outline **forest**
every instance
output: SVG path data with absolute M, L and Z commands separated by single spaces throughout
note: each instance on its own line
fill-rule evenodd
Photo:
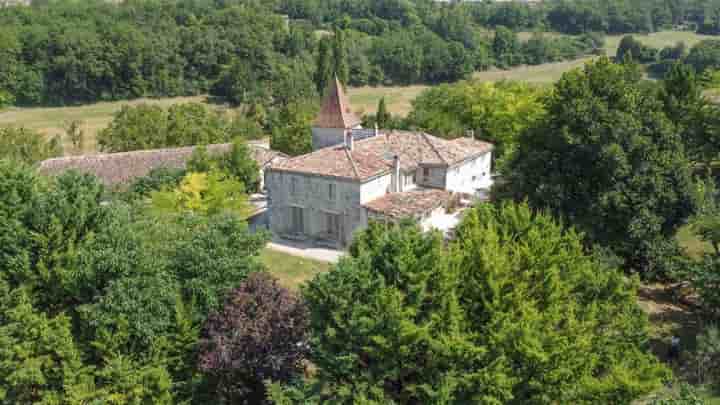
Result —
M 462 2 L 452 4 L 427 0 L 280 0 L 268 1 L 246 0 L 127 0 L 118 5 L 102 0 L 77 1 L 57 0 L 38 2 L 32 7 L 4 7 L 0 12 L 0 104 L 35 105 L 61 105 L 146 97 L 210 94 L 226 97 L 236 87 L 260 82 L 262 90 L 253 89 L 240 100 L 236 91 L 230 101 L 243 103 L 247 97 L 261 97 L 266 103 L 289 97 L 288 92 L 306 92 L 305 84 L 312 82 L 322 94 L 326 62 L 339 53 L 345 61 L 338 71 L 344 83 L 355 86 L 370 85 L 451 82 L 468 77 L 475 70 L 573 59 L 598 52 L 602 47 L 604 34 L 652 32 L 659 29 L 682 28 L 716 35 L 720 26 L 720 5 L 717 1 L 681 0 L 546 1 L 541 6 L 510 2 Z M 521 43 L 514 34 L 523 30 L 537 33 L 531 40 Z M 569 34 L 562 36 L 542 35 L 547 31 Z

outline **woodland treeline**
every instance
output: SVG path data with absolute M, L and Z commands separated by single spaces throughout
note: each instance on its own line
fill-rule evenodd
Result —
M 35 105 L 59 105 L 145 97 L 161 97 L 212 93 L 239 103 L 249 96 L 239 91 L 253 83 L 262 83 L 264 102 L 283 102 L 296 96 L 305 98 L 312 87 L 322 90 L 328 72 L 323 63 L 329 52 L 342 56 L 345 65 L 338 71 L 347 85 L 432 83 L 455 81 L 492 66 L 507 67 L 525 63 L 536 64 L 574 58 L 600 51 L 605 33 L 647 32 L 687 24 L 712 34 L 720 23 L 720 5 L 715 1 L 675 0 L 546 2 L 540 7 L 511 2 L 446 4 L 429 0 L 362 0 L 356 1 L 314 0 L 286 0 L 266 1 L 244 0 L 205 1 L 193 0 L 129 0 L 124 2 L 56 0 L 36 3 L 30 7 L 8 7 L 0 9 L 0 104 Z M 521 43 L 512 32 L 538 31 L 530 41 Z M 558 37 L 541 35 L 541 31 L 557 31 L 573 35 Z

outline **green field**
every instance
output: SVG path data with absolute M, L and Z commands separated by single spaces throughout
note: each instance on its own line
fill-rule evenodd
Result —
M 269 249 L 265 249 L 261 255 L 261 259 L 271 274 L 277 278 L 282 286 L 292 289 L 296 289 L 304 283 L 310 280 L 317 274 L 328 271 L 330 268 L 331 264 L 307 259 L 290 255 Z

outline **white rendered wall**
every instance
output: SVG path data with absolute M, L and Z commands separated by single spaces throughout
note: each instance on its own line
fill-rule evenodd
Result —
M 361 204 L 365 204 L 383 196 L 391 191 L 392 183 L 392 175 L 389 173 L 380 177 L 379 177 L 362 184 L 360 190 L 360 198 Z
M 479 189 L 487 189 L 492 185 L 491 172 L 491 151 L 471 160 L 469 160 L 457 166 L 452 167 L 448 169 L 446 187 L 448 191 L 473 194 Z

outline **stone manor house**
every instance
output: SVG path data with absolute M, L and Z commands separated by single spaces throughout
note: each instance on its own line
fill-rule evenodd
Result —
M 313 153 L 278 161 L 268 166 L 264 173 L 269 207 L 269 226 L 273 233 L 284 238 L 310 240 L 332 247 L 341 247 L 347 245 L 356 231 L 365 227 L 370 220 L 397 221 L 407 217 L 417 219 L 425 229 L 436 228 L 447 232 L 457 224 L 461 207 L 492 185 L 491 158 L 493 145 L 470 137 L 446 140 L 425 133 L 361 128 L 361 121 L 353 112 L 341 84 L 335 79 L 313 125 Z
M 260 144 L 250 144 L 253 159 L 257 162 L 264 180 L 264 194 L 250 196 L 256 209 L 249 221 L 252 227 L 267 227 L 279 238 L 307 241 L 334 248 L 346 246 L 352 239 L 354 233 L 363 228 L 372 220 L 393 222 L 408 218 L 416 219 L 426 229 L 435 228 L 447 232 L 457 224 L 463 208 L 491 185 L 491 157 L 493 145 L 470 137 L 446 140 L 425 133 L 362 128 L 360 119 L 353 112 L 341 85 L 336 79 L 331 86 L 312 129 L 313 152 L 291 158 Z M 39 171 L 49 176 L 71 169 L 93 174 L 110 188 L 122 188 L 160 167 L 183 168 L 191 156 L 194 147 L 165 149 L 66 157 L 47 160 L 40 164 Z M 232 145 L 221 144 L 207 146 L 208 153 L 227 153 Z

